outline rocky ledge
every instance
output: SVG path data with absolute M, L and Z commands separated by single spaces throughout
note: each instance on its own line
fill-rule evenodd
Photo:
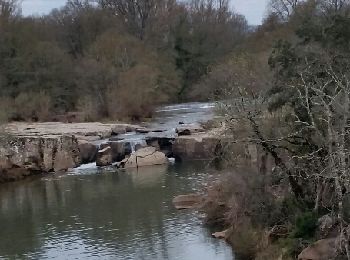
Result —
M 83 164 L 95 162 L 99 167 L 114 165 L 121 168 L 135 168 L 153 165 L 167 164 L 170 157 L 174 158 L 178 161 L 203 160 L 212 160 L 220 158 L 223 150 L 222 129 L 217 128 L 205 129 L 197 125 L 187 125 L 181 124 L 177 129 L 167 130 L 154 130 L 134 125 L 124 124 L 78 123 L 69 123 L 19 123 L 7 125 L 1 139 L 0 150 L 0 182 L 16 180 L 26 176 L 41 173 L 65 171 Z M 142 128 L 143 142 L 137 144 L 131 143 L 125 139 L 125 133 L 140 134 Z M 256 159 L 256 148 L 248 149 L 239 147 L 239 153 L 246 156 L 247 150 L 251 157 Z
M 1 137 L 0 152 L 0 183 L 2 182 L 18 180 L 30 175 L 42 173 L 65 171 L 71 168 L 77 167 L 81 164 L 95 159 L 99 145 L 93 142 L 113 136 L 112 135 L 134 131 L 138 126 L 123 124 L 82 123 L 69 124 L 68 123 L 36 123 L 35 124 L 21 123 L 9 124 L 5 126 Z

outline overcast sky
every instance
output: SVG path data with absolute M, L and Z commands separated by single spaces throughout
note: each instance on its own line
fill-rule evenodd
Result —
M 260 24 L 266 12 L 266 7 L 268 0 L 231 0 L 235 11 L 244 15 L 245 15 L 251 25 L 256 25 Z M 67 0 L 23 0 L 22 11 L 24 15 L 41 14 L 45 14 L 50 12 L 53 8 L 57 8 L 63 6 Z

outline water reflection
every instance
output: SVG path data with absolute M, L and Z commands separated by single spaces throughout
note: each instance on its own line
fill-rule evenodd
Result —
M 55 176 L 0 186 L 0 259 L 186 259 L 233 259 L 232 251 L 224 242 L 212 239 L 207 230 L 203 228 L 195 213 L 175 211 L 170 202 L 174 195 L 193 191 L 199 187 L 201 182 L 207 177 L 202 165 L 186 165 L 188 166 L 151 167 L 136 171 L 117 172 L 112 170 L 100 171 L 89 171 L 85 174 L 79 174 Z

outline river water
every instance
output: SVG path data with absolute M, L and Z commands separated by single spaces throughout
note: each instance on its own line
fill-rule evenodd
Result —
M 231 247 L 224 242 L 211 237 L 211 231 L 203 226 L 199 214 L 193 211 L 176 211 L 171 202 L 174 196 L 201 190 L 208 178 L 215 178 L 216 173 L 203 162 L 192 162 L 167 166 L 147 167 L 136 170 L 120 171 L 113 169 L 98 169 L 92 166 L 85 166 L 62 175 L 53 175 L 31 179 L 16 183 L 10 183 L 0 186 L 0 259 L 115 259 L 119 260 L 130 259 L 151 260 L 155 259 L 204 260 L 233 260 L 234 256 Z M 211 104 L 192 104 L 163 107 L 158 113 L 153 126 L 173 127 L 180 118 L 186 123 L 207 119 L 211 114 Z

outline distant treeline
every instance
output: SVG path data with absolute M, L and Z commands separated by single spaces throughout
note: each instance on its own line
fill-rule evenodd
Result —
M 208 74 L 214 66 L 239 46 L 247 36 L 249 30 L 245 18 L 232 12 L 228 0 L 192 0 L 188 2 L 172 0 L 69 0 L 63 8 L 53 10 L 50 14 L 43 16 L 23 17 L 19 0 L 0 0 L 0 117 L 4 120 L 52 120 L 55 116 L 71 111 L 85 112 L 85 120 L 112 119 L 131 119 L 135 120 L 152 115 L 153 108 L 159 104 L 189 100 L 207 99 L 211 97 L 211 92 L 197 87 L 203 76 Z
M 349 0 L 270 0 L 267 7 L 268 12 L 261 26 L 254 27 L 248 26 L 246 18 L 232 11 L 230 0 L 69 0 L 63 8 L 54 10 L 46 16 L 22 17 L 19 0 L 0 0 L 0 120 L 53 120 L 55 116 L 65 114 L 71 110 L 84 113 L 85 120 L 118 119 L 137 120 L 151 116 L 156 106 L 167 103 L 227 98 L 233 90 L 243 88 L 253 92 L 269 91 L 270 96 L 282 91 L 280 81 L 289 78 L 305 56 L 324 57 L 324 52 L 349 54 L 350 31 L 349 14 Z

